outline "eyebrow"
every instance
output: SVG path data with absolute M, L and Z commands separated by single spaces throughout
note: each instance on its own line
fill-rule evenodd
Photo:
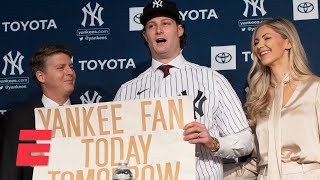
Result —
M 60 64 L 56 64 L 55 67 L 60 66 L 68 66 L 73 65 L 73 63 L 67 64 L 69 63 L 58 63 Z
M 266 33 L 262 35 L 262 38 L 266 36 L 266 35 L 270 35 L 270 33 Z M 256 40 L 258 40 L 258 38 L 253 39 Z
M 167 21 L 174 21 L 174 20 L 168 17 L 162 17 L 164 18 L 160 20 L 160 22 Z M 156 23 L 156 21 L 152 20 L 151 20 L 145 25 L 147 25 L 151 23 Z
M 66 64 L 56 64 L 55 67 L 66 66 Z

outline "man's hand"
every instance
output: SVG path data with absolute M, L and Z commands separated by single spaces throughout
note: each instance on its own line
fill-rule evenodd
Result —
M 191 144 L 201 144 L 205 146 L 207 148 L 211 150 L 216 149 L 215 144 L 214 146 L 213 140 L 204 124 L 199 123 L 199 122 L 194 121 L 190 123 L 185 125 L 183 129 L 184 129 L 184 134 L 183 132 L 184 138 L 184 140 L 189 142 Z

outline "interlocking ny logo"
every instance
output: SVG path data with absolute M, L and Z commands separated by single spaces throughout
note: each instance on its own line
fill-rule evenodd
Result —
M 308 2 L 304 2 L 304 3 L 299 4 L 297 8 L 300 13 L 309 13 L 313 11 L 314 7 L 314 5 Z
M 194 108 L 195 114 L 196 112 L 201 118 L 204 115 L 203 110 L 203 104 L 206 100 L 207 99 L 204 95 L 203 97 L 203 92 L 198 90 L 197 96 L 196 97 L 193 102 L 194 106 Z M 187 95 L 186 91 L 182 91 L 181 94 L 183 95 Z M 196 120 L 196 114 L 195 115 L 194 113 L 194 117 Z M 198 106 L 195 105 L 197 104 Z
M 245 4 L 246 2 L 246 7 L 244 13 L 242 14 L 246 17 L 248 16 L 249 6 L 250 5 L 251 5 L 253 9 L 252 12 L 252 16 L 258 16 L 257 13 L 257 8 L 261 13 L 263 17 L 266 13 L 266 11 L 265 11 L 263 3 L 264 3 L 264 0 L 244 0 Z M 258 6 L 259 1 L 260 3 Z
M 87 19 L 88 14 L 90 17 L 90 25 L 88 26 L 95 26 L 95 19 L 99 24 L 100 27 L 104 23 L 101 17 L 101 13 L 104 8 L 102 7 L 97 3 L 96 4 L 94 10 L 92 10 L 90 3 L 90 1 L 87 5 L 82 8 L 83 14 L 84 12 L 84 17 L 82 22 L 81 25 L 85 27 Z
M 89 92 L 90 91 L 87 91 L 84 93 L 85 94 L 81 96 L 80 99 L 82 103 L 83 104 L 96 103 L 100 102 L 100 100 L 102 97 L 95 91 L 94 90 L 94 94 L 92 98 L 93 99 L 90 99 Z
M 15 58 L 12 57 L 12 52 L 11 50 L 8 54 L 3 57 L 5 63 L 4 68 L 2 72 L 3 75 L 7 75 L 6 74 L 9 64 L 11 65 L 11 70 L 10 75 L 15 75 L 15 69 L 17 69 L 19 73 L 20 76 L 23 72 L 24 72 L 22 68 L 22 61 L 24 57 L 18 50 L 17 53 L 17 54 Z
M 159 1 L 155 0 L 151 3 L 153 3 L 153 8 L 155 8 L 164 7 L 162 5 L 163 1 L 161 0 L 157 0 Z

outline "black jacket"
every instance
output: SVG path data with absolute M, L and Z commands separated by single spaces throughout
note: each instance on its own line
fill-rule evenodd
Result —
M 34 108 L 43 107 L 41 100 L 34 103 L 26 105 L 20 105 L 7 112 L 5 117 L 3 129 L 3 137 L 2 150 L 0 156 L 0 180 L 32 180 L 33 167 L 16 167 L 16 161 L 17 149 L 19 141 L 19 134 L 21 129 L 35 129 Z

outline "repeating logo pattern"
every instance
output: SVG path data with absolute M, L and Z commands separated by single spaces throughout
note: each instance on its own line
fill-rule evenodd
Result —
M 190 9 L 192 10 L 179 11 L 180 17 L 182 21 L 193 21 L 206 20 L 210 20 L 214 19 L 214 20 L 218 19 L 218 16 L 215 10 L 216 9 Z M 140 22 L 140 18 L 143 12 L 143 7 L 131 7 L 133 8 L 129 8 L 129 31 L 140 31 L 144 28 L 143 27 Z M 157 4 L 158 2 L 160 7 L 160 2 L 156 1 Z
M 82 27 L 87 27 L 89 24 L 89 28 L 85 29 L 78 29 L 76 33 L 80 41 L 86 40 L 86 41 L 107 40 L 110 33 L 110 29 L 101 26 L 105 23 L 104 22 L 102 18 L 102 12 L 104 9 L 101 5 L 96 2 L 94 8 L 93 7 L 89 1 L 89 3 L 85 5 L 82 9 L 83 15 L 83 19 L 81 23 Z
M 300 13 L 309 13 L 313 11 L 314 9 L 314 5 L 308 2 L 304 2 L 304 3 L 299 4 L 297 8 Z
M 90 1 L 87 5 L 82 8 L 82 9 L 84 16 L 83 20 L 81 24 L 84 28 L 86 25 L 87 20 L 88 18 L 86 17 L 90 16 L 90 25 L 88 26 L 96 26 L 95 22 L 97 21 L 99 25 L 100 26 L 104 24 L 104 23 L 101 16 L 102 10 L 105 8 L 101 7 L 97 2 L 95 5 L 95 7 L 93 11 L 90 4 Z
M 141 31 L 143 28 L 142 24 L 140 22 L 140 18 L 143 12 L 143 7 L 131 7 L 133 8 L 129 8 L 129 31 Z
M 100 96 L 95 90 L 93 95 L 92 98 L 90 98 L 89 91 L 90 90 L 86 91 L 82 96 L 81 94 L 80 99 L 82 103 L 83 104 L 98 103 L 99 103 L 102 97 L 103 96 Z
M 293 0 L 293 14 L 294 20 L 306 20 L 315 19 L 319 19 L 318 2 L 318 0 L 307 0 L 309 1 L 303 0 Z
M 0 23 L 4 26 L 4 32 L 10 32 L 27 31 L 33 31 L 42 30 L 57 29 L 57 26 L 54 19 L 48 19 L 50 20 L 44 19 L 42 20 L 38 20 L 18 21 L 8 22 L 4 22 Z
M 231 45 L 229 46 L 215 46 L 211 47 L 211 68 L 215 70 L 235 70 L 236 68 L 236 47 L 235 45 Z
M 21 76 L 24 72 L 22 64 L 24 57 L 21 53 L 22 52 L 16 51 L 15 57 L 12 51 L 10 51 L 5 55 L 3 56 L 4 66 L 2 70 L 2 74 L 5 78 L 0 78 L 0 91 L 3 90 L 8 90 L 23 89 L 27 88 L 27 84 L 29 84 L 29 77 L 23 77 Z
M 80 69 L 81 71 L 85 71 L 90 70 L 88 71 L 102 70 L 106 70 L 123 69 L 136 68 L 135 62 L 134 62 L 133 58 L 130 58 L 126 59 L 123 58 L 119 59 L 107 59 L 101 60 L 99 59 L 81 60 L 77 62 L 80 64 Z
M 238 25 L 241 29 L 241 31 L 250 31 L 248 32 L 254 31 L 256 26 L 264 20 L 269 19 L 267 18 L 258 18 L 260 17 L 264 17 L 267 13 L 267 12 L 264 7 L 264 0 L 243 0 L 245 4 L 245 8 L 243 14 L 244 17 L 247 18 L 251 18 L 249 19 L 243 19 L 238 21 Z
M 15 58 L 13 58 L 12 53 L 12 51 L 11 50 L 8 54 L 3 57 L 3 59 L 5 63 L 2 73 L 3 75 L 7 75 L 6 74 L 9 64 L 11 65 L 11 70 L 10 75 L 15 75 L 15 69 L 17 69 L 19 73 L 20 76 L 24 71 L 22 68 L 22 61 L 24 57 L 18 50 Z
M 44 13 L 45 9 L 33 12 L 28 6 L 24 7 L 18 6 L 9 1 L 3 1 L 3 16 L 0 21 L 0 30 L 3 35 L 3 49 L 0 54 L 0 98 L 1 104 L 0 109 L 5 109 L 13 102 L 21 101 L 17 93 L 33 93 L 39 89 L 30 89 L 29 81 L 28 62 L 36 47 L 40 46 L 39 42 L 54 41 L 67 42 L 76 54 L 75 68 L 81 77 L 88 79 L 95 78 L 98 72 L 107 79 L 116 74 L 120 76 L 122 82 L 130 79 L 140 71 L 141 63 L 150 63 L 150 57 L 140 38 L 140 33 L 127 31 L 139 31 L 143 28 L 139 21 L 143 10 L 143 2 L 131 1 L 122 5 L 107 1 L 87 1 L 62 4 L 59 12 L 51 14 L 55 10 Z M 227 76 L 231 83 L 238 82 L 237 78 L 239 74 L 244 75 L 248 71 L 239 68 L 249 68 L 252 63 L 252 55 L 250 51 L 250 36 L 256 25 L 266 18 L 282 16 L 291 20 L 295 20 L 299 33 L 304 36 L 305 43 L 313 47 L 317 45 L 319 26 L 319 7 L 318 0 L 295 0 L 283 2 L 281 1 L 275 2 L 268 0 L 246 0 L 234 1 L 233 6 L 237 6 L 234 12 L 229 12 L 230 1 L 204 2 L 195 4 L 191 1 L 184 1 L 178 0 L 177 5 L 180 10 L 180 16 L 186 27 L 189 43 L 183 53 L 188 57 L 199 57 L 197 63 L 208 65 L 217 70 L 233 70 L 237 68 L 235 75 Z M 85 95 L 86 90 L 81 92 L 75 91 L 77 99 L 80 103 L 80 95 L 87 102 L 96 102 L 99 96 L 98 94 L 94 100 L 95 93 L 92 89 Z M 309 50 L 310 60 L 314 66 L 316 73 L 319 74 L 317 56 L 314 48 Z M 115 90 L 123 83 L 119 81 L 115 84 L 111 84 L 107 87 L 103 82 L 100 88 L 111 88 Z M 223 46 L 232 44 L 237 45 L 237 49 L 229 51 Z M 11 13 L 7 11 L 8 7 L 15 7 L 20 10 Z M 112 93 L 102 98 L 112 99 Z M 79 78 L 77 84 L 82 84 L 83 79 Z M 196 43 L 201 39 L 201 43 L 205 48 Z M 33 8 L 43 8 L 34 4 Z M 208 46 L 209 41 L 216 43 Z M 30 12 L 24 15 L 23 10 Z M 49 2 L 47 7 L 53 7 Z M 230 27 L 229 22 L 235 23 Z M 108 14 L 114 14 L 108 18 Z M 243 91 L 237 88 L 237 92 Z M 101 93 L 96 89 L 97 94 Z M 153 2 L 162 2 L 158 0 Z
M 217 62 L 223 64 L 230 62 L 232 59 L 232 57 L 230 53 L 226 52 L 222 52 L 220 53 L 215 56 L 216 63 Z
M 248 17 L 249 8 L 252 7 L 252 15 L 250 16 L 254 17 L 258 16 L 257 11 L 258 9 L 263 17 L 266 13 L 267 13 L 264 8 L 264 0 L 244 0 L 244 1 L 246 5 L 245 9 L 243 13 L 244 16 L 247 17 Z

